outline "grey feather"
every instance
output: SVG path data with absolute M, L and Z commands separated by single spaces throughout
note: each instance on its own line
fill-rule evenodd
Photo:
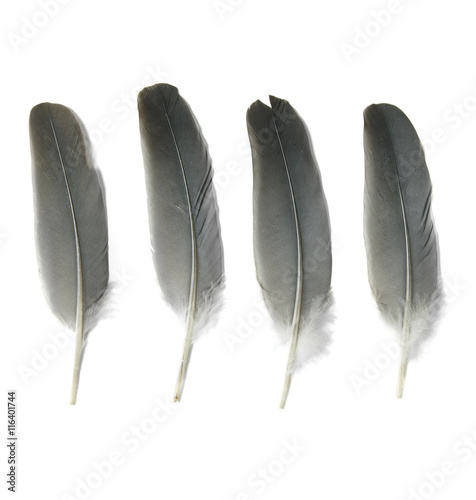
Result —
M 292 373 L 313 358 L 325 352 L 330 340 L 329 325 L 331 321 L 330 306 L 332 302 L 331 283 L 332 261 L 329 217 L 326 199 L 323 191 L 320 174 L 305 124 L 291 105 L 286 101 L 270 96 L 271 108 L 258 100 L 251 105 L 247 113 L 248 132 L 252 150 L 253 174 L 254 252 L 257 278 L 267 307 L 273 320 L 282 332 L 283 340 L 291 343 L 281 407 L 285 405 Z
M 408 360 L 417 354 L 419 344 L 428 337 L 438 316 L 442 302 L 440 279 L 438 240 L 431 212 L 432 187 L 421 143 L 412 124 L 401 110 L 389 104 L 370 105 L 364 112 L 365 187 L 364 200 L 364 232 L 367 255 L 369 282 L 380 311 L 401 332 L 401 345 L 402 355 L 397 396 L 402 396 Z
M 176 388 L 176 400 L 180 399 L 193 341 L 207 328 L 220 307 L 224 280 L 224 260 L 216 196 L 212 181 L 213 171 L 208 149 L 198 124 L 188 104 L 179 94 L 177 88 L 166 84 L 158 84 L 143 89 L 138 96 L 138 101 L 141 141 L 147 191 L 150 233 L 154 264 L 160 285 L 166 300 L 176 312 L 185 317 L 186 333 L 184 352 Z
M 42 103 L 33 108 L 30 115 L 30 133 L 37 255 L 38 267 L 47 301 L 55 315 L 70 328 L 76 330 L 76 352 L 73 377 L 72 404 L 76 401 L 80 362 L 87 332 L 90 326 L 89 320 L 95 316 L 95 307 L 105 292 L 108 284 L 108 242 L 107 221 L 103 190 L 98 173 L 94 167 L 89 139 L 81 122 L 74 112 L 66 107 L 58 104 Z

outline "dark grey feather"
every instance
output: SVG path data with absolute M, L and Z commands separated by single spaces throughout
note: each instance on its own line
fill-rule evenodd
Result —
M 186 347 L 176 397 L 180 397 L 184 377 L 192 342 L 208 323 L 220 304 L 221 291 L 224 280 L 224 262 L 216 196 L 212 181 L 213 172 L 207 146 L 197 122 L 188 104 L 179 94 L 177 88 L 166 84 L 158 84 L 141 90 L 138 99 L 140 129 L 147 190 L 150 232 L 154 263 L 160 285 L 167 301 L 177 312 L 185 315 L 187 323 Z
M 389 104 L 370 105 L 364 112 L 365 187 L 364 200 L 364 234 L 367 253 L 369 281 L 380 311 L 402 332 L 402 369 L 405 373 L 408 357 L 415 354 L 417 345 L 427 333 L 437 315 L 441 302 L 438 242 L 431 211 L 432 188 L 422 146 L 414 127 L 401 110 Z M 399 384 L 399 396 L 403 390 L 404 372 Z
M 257 100 L 249 109 L 247 115 L 248 132 L 252 150 L 253 172 L 254 251 L 257 277 L 266 304 L 274 321 L 284 330 L 284 338 L 292 341 L 282 404 L 284 406 L 291 375 L 295 368 L 321 352 L 328 343 L 328 331 L 324 325 L 315 325 L 322 319 L 331 301 L 330 289 L 332 265 L 329 216 L 320 176 L 305 124 L 291 105 L 286 101 L 270 96 L 271 108 Z
M 108 243 L 107 222 L 103 191 L 92 157 L 89 140 L 82 124 L 73 111 L 59 104 L 42 103 L 33 108 L 30 115 L 30 133 L 35 220 L 35 229 L 38 266 L 48 304 L 56 315 L 72 329 L 76 329 L 77 347 L 75 370 L 79 370 L 79 360 L 87 327 L 84 321 L 106 290 L 108 282 Z M 76 399 L 77 381 L 73 383 L 72 403 Z

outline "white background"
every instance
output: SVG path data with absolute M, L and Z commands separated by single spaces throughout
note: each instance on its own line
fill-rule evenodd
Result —
M 104 1 L 74 0 L 51 6 L 47 16 L 37 0 L 10 1 L 1 21 L 2 92 L 0 209 L 1 399 L 0 435 L 6 435 L 6 391 L 18 390 L 19 467 L 17 499 L 191 498 L 220 500 L 281 499 L 475 499 L 476 455 L 460 440 L 476 436 L 476 340 L 472 317 L 475 300 L 474 190 L 475 186 L 476 88 L 474 15 L 468 1 L 403 0 L 389 4 L 395 14 L 374 14 L 390 7 L 381 0 L 324 2 L 261 0 Z M 332 223 L 336 310 L 335 339 L 330 355 L 295 378 L 285 411 L 278 410 L 287 352 L 279 348 L 256 284 L 252 252 L 251 169 L 245 121 L 246 107 L 270 94 L 289 100 L 308 124 L 321 170 Z M 182 347 L 183 328 L 162 300 L 150 257 L 145 191 L 135 98 L 141 87 L 162 81 L 176 85 L 199 119 L 213 158 L 225 252 L 227 280 L 226 307 L 217 326 L 195 347 L 182 403 L 170 405 Z M 372 102 L 393 102 L 409 116 L 427 147 L 427 160 L 434 187 L 433 213 L 440 238 L 442 273 L 449 302 L 435 338 L 419 361 L 410 364 L 404 400 L 395 399 L 398 362 L 384 351 L 396 338 L 380 317 L 368 288 L 362 230 L 363 165 L 362 110 Z M 40 287 L 35 260 L 28 124 L 29 109 L 41 101 L 64 103 L 76 111 L 91 132 L 107 191 L 112 291 L 108 310 L 89 338 L 76 407 L 68 405 L 74 344 L 49 310 Z M 0 448 L 1 491 L 7 493 L 5 442 Z M 432 486 L 427 475 L 441 469 L 444 461 L 451 474 L 433 476 L 440 484 Z M 94 466 L 111 458 L 121 461 L 97 474 Z M 284 453 L 285 443 L 298 445 L 297 457 Z M 342 43 L 359 46 L 346 58 Z M 143 442 L 131 436 L 138 428 Z M 161 411 L 157 401 L 174 410 Z M 368 368 L 376 360 L 381 368 Z

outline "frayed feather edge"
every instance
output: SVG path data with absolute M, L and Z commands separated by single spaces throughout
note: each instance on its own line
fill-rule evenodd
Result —
M 115 284 L 110 282 L 104 292 L 99 299 L 85 310 L 83 322 L 83 350 L 87 342 L 89 334 L 101 320 L 111 317 L 115 311 L 112 305 L 111 298 Z
M 441 316 L 444 305 L 444 294 L 440 283 L 433 294 L 428 301 L 417 302 L 416 306 L 411 309 L 410 316 L 411 331 L 408 349 L 409 355 L 409 359 L 414 359 L 418 358 L 422 351 L 421 346 L 432 339 L 435 334 L 437 324 Z
M 201 298 L 197 302 L 197 308 L 195 314 L 195 319 L 193 333 L 193 342 L 197 341 L 201 337 L 217 324 L 219 314 L 224 306 L 224 298 L 223 293 L 225 286 L 225 280 L 223 277 L 219 282 L 213 285 L 208 291 L 203 293 Z
M 216 325 L 219 314 L 223 308 L 224 304 L 223 291 L 225 287 L 225 278 L 223 277 L 220 281 L 214 284 L 197 299 L 197 304 L 195 313 L 193 330 L 192 335 L 192 343 L 200 339 L 203 335 Z M 186 303 L 179 306 L 175 306 L 166 300 L 167 299 L 163 294 L 163 299 L 182 320 L 185 324 L 186 319 L 187 309 Z
M 309 312 L 306 317 L 301 319 L 296 355 L 293 365 L 292 373 L 299 371 L 306 365 L 329 352 L 329 347 L 332 342 L 332 338 L 333 326 L 336 318 L 333 308 L 334 300 L 332 290 L 328 294 L 319 296 L 315 298 Z M 279 331 L 280 340 L 283 344 L 291 342 L 292 330 L 289 324 L 281 324 Z
M 441 317 L 442 312 L 445 304 L 443 288 L 440 280 L 435 291 L 430 298 L 424 299 L 417 299 L 416 305 L 411 308 L 409 312 L 409 321 L 411 326 L 410 337 L 407 348 L 409 355 L 409 359 L 417 359 L 420 355 L 422 350 L 421 346 L 429 341 L 434 337 L 436 326 Z M 397 316 L 382 312 L 383 316 L 397 331 L 398 339 L 402 341 L 402 334 L 403 314 L 401 313 Z

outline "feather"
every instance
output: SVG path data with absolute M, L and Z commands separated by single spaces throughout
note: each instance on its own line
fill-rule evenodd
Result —
M 286 101 L 270 96 L 271 108 L 258 100 L 247 111 L 247 124 L 252 153 L 253 173 L 254 252 L 257 278 L 266 305 L 274 322 L 281 334 L 282 341 L 290 344 L 290 348 L 283 392 L 280 407 L 284 409 L 293 372 L 326 351 L 330 341 L 330 326 L 333 319 L 330 307 L 332 303 L 331 280 L 332 265 L 330 227 L 327 204 L 323 190 L 319 171 L 305 124 L 291 105 Z
M 371 289 L 381 313 L 400 333 L 401 359 L 397 390 L 397 397 L 402 398 L 408 361 L 418 354 L 420 344 L 431 335 L 442 304 L 440 277 L 438 241 L 431 212 L 432 187 L 421 143 L 412 124 L 401 110 L 389 104 L 370 105 L 364 112 L 365 187 L 364 198 L 364 233 L 367 256 L 369 281 Z
M 59 104 L 42 103 L 33 108 L 30 115 L 30 134 L 37 256 L 38 267 L 47 302 L 56 316 L 76 333 L 76 338 L 71 405 L 76 403 L 80 366 L 87 334 L 95 317 L 98 304 L 108 285 L 108 242 L 107 221 L 102 182 L 93 162 L 89 139 L 83 125 L 73 111 Z
M 138 101 L 141 142 L 145 172 L 151 244 L 155 269 L 165 300 L 180 316 L 184 317 L 186 331 L 183 354 L 175 391 L 175 401 L 180 400 L 193 344 L 200 334 L 211 325 L 221 306 L 224 281 L 224 268 L 223 251 L 216 196 L 212 181 L 213 171 L 206 143 L 199 126 L 188 104 L 179 94 L 177 88 L 167 84 L 157 84 L 143 89 L 139 94 Z

